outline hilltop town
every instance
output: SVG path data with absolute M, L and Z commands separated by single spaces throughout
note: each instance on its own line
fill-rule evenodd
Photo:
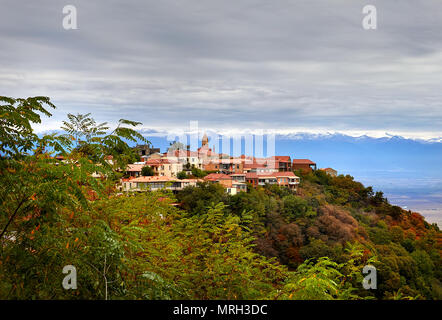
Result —
M 207 135 L 196 149 L 174 142 L 166 152 L 151 147 L 146 138 L 134 129 L 139 123 L 122 119 L 117 128 L 108 134 L 106 124 L 98 124 L 88 115 L 69 115 L 62 128 L 67 134 L 39 136 L 33 133 L 30 123 L 41 122 L 39 112 L 52 103 L 45 97 L 18 99 L 4 97 L 3 114 L 8 124 L 0 134 L 0 191 L 3 212 L 0 216 L 0 240 L 2 244 L 0 270 L 0 298 L 15 299 L 325 299 L 439 299 L 442 295 L 441 253 L 442 235 L 437 225 L 429 225 L 421 215 L 390 204 L 383 194 L 329 168 L 320 170 L 314 161 L 282 155 L 256 159 L 247 155 L 233 157 L 210 148 Z M 362 287 L 362 270 L 368 263 L 375 267 L 380 280 L 375 292 Z M 60 283 L 66 266 L 76 266 L 81 287 L 67 291 Z M 145 144 L 132 147 L 126 141 Z
M 188 149 L 170 148 L 167 152 L 161 153 L 159 148 L 152 148 L 148 145 L 137 145 L 134 149 L 139 155 L 141 161 L 129 164 L 125 171 L 126 175 L 122 180 L 121 191 L 140 191 L 166 189 L 178 191 L 188 186 L 196 186 L 198 182 L 205 181 L 222 185 L 228 194 L 233 195 L 247 190 L 248 186 L 253 187 L 269 184 L 275 184 L 286 187 L 295 192 L 300 182 L 300 177 L 293 173 L 298 170 L 304 173 L 308 173 L 317 170 L 316 163 L 308 159 L 293 159 L 289 156 L 274 156 L 266 158 L 259 158 L 243 155 L 235 157 L 222 153 L 216 153 L 209 145 L 208 136 L 204 134 L 201 147 L 194 151 Z M 337 176 L 337 172 L 331 168 L 322 169 L 331 176 Z

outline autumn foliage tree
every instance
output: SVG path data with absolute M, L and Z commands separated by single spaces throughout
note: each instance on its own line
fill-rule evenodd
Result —
M 320 171 L 302 175 L 301 184 L 297 191 L 275 185 L 250 188 L 231 197 L 220 184 L 200 183 L 195 187 L 188 187 L 176 194 L 169 191 L 119 193 L 113 190 L 123 168 L 134 159 L 129 143 L 145 139 L 135 129 L 139 123 L 121 119 L 112 131 L 107 123 L 96 123 L 90 114 L 68 115 L 61 134 L 37 135 L 31 128 L 55 107 L 47 97 L 20 99 L 0 97 L 0 299 L 334 299 L 442 299 L 442 235 L 437 225 L 429 225 L 421 215 L 391 205 L 381 192 L 365 187 L 350 176 L 331 177 Z M 367 263 L 377 267 L 378 289 L 371 292 L 362 288 L 362 269 Z M 61 285 L 66 264 L 77 267 L 78 285 L 77 290 L 65 290 Z M 194 172 L 197 177 L 205 172 Z

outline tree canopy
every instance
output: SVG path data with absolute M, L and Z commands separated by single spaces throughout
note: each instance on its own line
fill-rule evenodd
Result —
M 249 187 L 247 191 L 230 196 L 221 185 L 205 182 L 175 193 L 165 190 L 150 192 L 121 192 L 117 190 L 122 168 L 132 161 L 133 153 L 129 143 L 147 139 L 135 130 L 140 123 L 122 119 L 113 126 L 105 122 L 97 123 L 90 114 L 69 115 L 63 125 L 61 134 L 37 135 L 31 126 L 43 121 L 55 107 L 47 96 L 19 99 L 0 97 L 0 293 L 0 299 L 326 299 L 442 299 L 442 235 L 437 225 L 429 225 L 421 215 L 391 205 L 381 192 L 365 187 L 350 176 L 330 177 L 319 171 L 301 175 L 301 184 L 296 192 L 280 186 Z M 379 284 L 375 291 L 362 288 L 362 268 L 367 265 L 376 266 Z M 63 268 L 68 265 L 75 266 L 78 272 L 78 289 L 66 291 L 62 286 Z M 192 170 L 193 176 L 203 176 L 205 172 Z

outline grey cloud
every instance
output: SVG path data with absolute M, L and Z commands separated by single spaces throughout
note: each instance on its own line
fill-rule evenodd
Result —
M 61 24 L 63 2 L 46 0 L 38 1 L 4 0 L 0 14 L 0 41 L 6 45 L 0 52 L 0 94 L 13 96 L 49 95 L 59 107 L 54 116 L 55 121 L 64 118 L 67 112 L 93 112 L 99 120 L 115 120 L 123 117 L 144 122 L 146 126 L 187 126 L 187 120 L 197 120 L 212 127 L 298 128 L 303 127 L 337 130 L 434 131 L 435 136 L 441 136 L 442 118 L 441 70 L 442 66 L 442 3 L 437 0 L 370 1 L 377 6 L 379 30 L 366 32 L 361 26 L 363 1 L 287 0 L 227 0 L 97 1 L 73 0 L 69 2 L 78 8 L 79 30 L 64 31 Z

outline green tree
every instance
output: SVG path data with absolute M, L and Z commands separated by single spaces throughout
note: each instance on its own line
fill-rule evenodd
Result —
M 154 176 L 155 174 L 155 173 L 152 167 L 146 165 L 146 166 L 143 167 L 141 173 L 142 176 Z
M 96 286 L 98 279 L 109 279 L 108 285 L 116 279 L 120 256 L 116 253 L 121 250 L 121 246 L 114 247 L 111 238 L 116 236 L 106 225 L 94 220 L 91 211 L 91 198 L 105 198 L 109 185 L 107 180 L 93 178 L 93 174 L 98 173 L 105 177 L 112 173 L 112 168 L 96 163 L 76 152 L 69 153 L 73 148 L 72 140 L 55 134 L 38 137 L 32 130 L 31 123 L 41 123 L 40 114 L 51 116 L 44 106 L 56 107 L 45 97 L 37 97 L 25 99 L 16 99 L 1 97 L 1 122 L 5 125 L 0 131 L 2 141 L 0 155 L 0 262 L 0 298 L 32 299 L 75 298 L 107 297 L 106 287 Z M 61 288 L 62 267 L 69 264 L 79 266 L 83 271 L 80 277 L 86 277 L 80 281 L 86 284 L 81 290 L 71 293 Z M 65 162 L 59 162 L 51 156 L 55 151 L 65 156 Z M 122 139 L 127 136 L 128 132 L 119 130 L 112 133 Z M 76 251 L 83 249 L 90 252 L 85 254 L 72 254 Z M 78 245 L 87 239 L 90 245 Z M 94 149 L 102 152 L 106 147 Z M 97 273 L 95 269 L 105 271 Z
M 128 142 L 136 142 L 141 141 L 147 143 L 150 142 L 133 128 L 142 123 L 123 119 L 120 119 L 116 128 L 108 134 L 107 121 L 98 125 L 89 113 L 84 115 L 80 114 L 74 115 L 68 113 L 68 121 L 64 121 L 61 128 L 66 131 L 64 137 L 75 142 L 74 147 L 71 151 L 75 153 L 79 153 L 79 157 L 85 156 L 90 160 L 105 166 L 109 166 L 109 162 L 106 161 L 108 156 L 113 156 L 114 169 L 124 168 L 136 158 L 133 149 L 129 147 Z
M 74 142 L 74 144 L 78 147 L 83 143 L 89 144 L 98 137 L 105 135 L 109 128 L 106 122 L 99 124 L 92 118 L 90 113 L 86 114 L 78 114 L 76 115 L 72 114 L 68 114 L 68 121 L 63 121 L 63 126 L 60 128 L 67 132 L 69 136 Z M 83 137 L 86 140 L 82 140 Z
M 177 178 L 183 180 L 181 179 L 186 179 L 188 177 L 186 173 L 187 172 L 182 171 L 177 174 Z
M 317 213 L 308 204 L 308 202 L 300 197 L 292 195 L 288 195 L 282 199 L 283 205 L 283 214 L 288 217 L 290 221 L 296 220 L 297 218 L 306 217 L 314 217 Z
M 342 299 L 357 298 L 357 296 L 352 295 L 353 288 L 344 288 L 341 283 L 341 279 L 345 276 L 338 271 L 339 265 L 326 257 L 321 258 L 315 263 L 308 260 L 299 266 L 296 272 L 293 273 L 286 281 L 284 288 L 276 294 L 276 298 L 281 299 L 304 300 L 327 300 Z
M 205 171 L 202 170 L 195 167 L 192 167 L 191 172 L 193 177 L 198 178 L 202 178 L 206 176 L 207 175 Z
M 216 184 L 208 182 L 198 183 L 198 187 L 187 187 L 185 188 L 177 194 L 177 199 L 181 204 L 182 208 L 186 211 L 193 214 L 201 214 L 205 213 L 210 206 L 221 202 L 228 203 L 229 199 L 226 193 L 224 188 L 220 184 Z
M 46 108 L 56 108 L 48 97 L 32 97 L 24 99 L 20 98 L 15 99 L 8 97 L 0 96 L 0 157 L 7 156 L 17 158 L 34 149 L 39 142 L 45 141 L 39 138 L 33 131 L 31 124 L 41 123 L 41 114 L 51 117 L 51 113 Z

